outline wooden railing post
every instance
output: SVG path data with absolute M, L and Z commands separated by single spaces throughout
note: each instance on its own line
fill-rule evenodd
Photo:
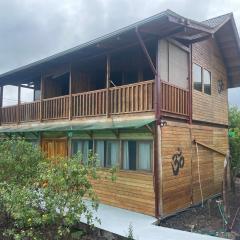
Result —
M 69 72 L 69 120 L 72 120 L 72 77 L 71 64 L 69 68 L 70 69 Z
M 3 86 L 0 86 L 0 125 L 2 125 L 2 110 L 3 96 Z
M 42 122 L 43 118 L 43 110 L 44 112 L 43 107 L 43 100 L 44 96 L 43 94 L 44 86 L 44 82 L 43 75 L 41 72 L 40 85 L 40 122 Z
M 110 94 L 109 87 L 110 89 L 110 57 L 111 56 L 107 55 L 106 71 L 106 116 L 109 117 L 110 115 L 110 107 L 111 103 Z
M 21 96 L 21 87 L 19 84 L 18 89 L 18 97 L 17 110 L 16 109 L 17 113 L 17 124 L 21 123 L 20 122 L 20 110 Z

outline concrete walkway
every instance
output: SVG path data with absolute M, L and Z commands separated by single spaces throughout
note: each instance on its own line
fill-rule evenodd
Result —
M 95 222 L 95 226 L 99 228 L 125 237 L 128 236 L 129 226 L 132 225 L 134 239 L 139 240 L 219 240 L 223 238 L 220 238 L 204 235 L 182 231 L 163 227 L 157 226 L 153 224 L 156 222 L 156 218 L 142 214 L 118 208 L 103 204 L 100 204 L 99 208 L 97 212 L 94 217 L 98 217 L 101 221 L 101 224 Z M 86 223 L 86 219 L 81 219 L 82 223 Z

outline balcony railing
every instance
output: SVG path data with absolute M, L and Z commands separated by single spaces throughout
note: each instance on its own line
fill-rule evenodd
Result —
M 109 91 L 105 89 L 98 90 L 51 98 L 39 101 L 1 108 L 1 124 L 7 124 L 36 121 L 44 121 L 62 119 L 66 119 L 86 117 L 92 117 L 108 115 L 113 115 L 133 113 L 150 112 L 154 112 L 154 80 L 142 82 L 110 88 Z M 189 115 L 189 91 L 175 86 L 165 82 L 161 82 L 161 110 L 163 114 L 169 114 L 169 113 L 186 117 Z

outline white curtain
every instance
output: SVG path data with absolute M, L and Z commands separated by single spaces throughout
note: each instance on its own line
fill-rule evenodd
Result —
M 119 143 L 117 142 L 109 142 L 108 145 L 109 150 L 108 153 L 109 151 L 108 160 L 108 165 L 111 166 L 116 166 L 118 165 L 119 151 Z
M 77 153 L 77 152 L 81 152 L 82 154 L 82 141 L 77 140 L 73 140 L 75 141 L 72 141 L 72 153 L 73 155 Z
M 103 167 L 104 167 L 104 141 L 98 141 L 100 140 L 96 141 L 96 152 L 99 163 L 100 161 L 100 166 Z
M 83 154 L 82 152 L 83 158 L 83 162 L 86 163 L 87 163 L 88 159 L 89 145 L 89 141 L 83 141 Z
M 128 141 L 124 141 L 123 146 L 123 169 L 127 169 L 128 171 L 129 167 L 129 146 Z
M 138 151 L 139 149 L 138 157 L 139 155 L 138 169 L 143 170 L 150 170 L 151 152 L 151 144 L 149 143 L 139 143 L 138 148 L 139 148 Z

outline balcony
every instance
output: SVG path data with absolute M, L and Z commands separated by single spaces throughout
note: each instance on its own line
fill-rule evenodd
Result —
M 14 124 L 37 121 L 45 121 L 67 119 L 75 119 L 79 118 L 116 115 L 133 113 L 134 114 L 150 112 L 154 112 L 154 80 L 150 80 L 137 83 L 119 86 L 110 88 L 57 97 L 44 99 L 42 101 L 38 101 L 11 106 L 1 108 L 1 124 Z M 163 115 L 169 115 L 180 116 L 183 118 L 188 118 L 189 114 L 189 91 L 175 86 L 165 82 L 161 82 L 161 111 Z

